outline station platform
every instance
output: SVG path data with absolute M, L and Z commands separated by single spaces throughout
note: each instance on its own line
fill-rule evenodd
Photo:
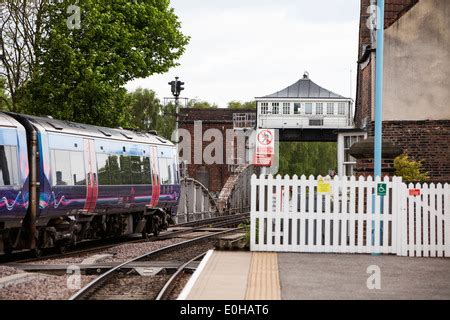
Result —
M 183 300 L 320 300 L 330 300 L 341 299 L 346 300 L 361 299 L 365 300 L 380 299 L 450 299 L 450 258 L 399 257 L 394 255 L 384 255 L 376 256 L 361 254 L 276 253 L 237 251 L 209 251 L 191 277 L 178 299 Z M 378 289 L 368 285 L 374 265 L 380 272 L 380 283 Z
M 277 256 L 275 253 L 263 253 L 235 251 L 209 251 L 193 275 L 180 295 L 178 300 L 281 300 L 281 295 Z

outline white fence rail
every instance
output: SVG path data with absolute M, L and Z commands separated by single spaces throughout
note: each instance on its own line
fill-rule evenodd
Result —
M 271 175 L 257 177 L 253 174 L 251 181 L 251 250 L 256 251 L 358 253 L 383 253 L 407 256 L 450 256 L 450 189 L 448 184 L 412 185 L 408 186 L 397 177 L 390 179 L 386 177 L 382 180 L 378 177 L 374 180 L 370 177 L 335 178 L 318 187 L 320 177 L 284 177 L 278 176 L 274 179 Z M 421 194 L 417 196 L 409 196 L 409 189 L 420 188 Z M 379 185 L 385 189 L 385 195 L 378 195 L 377 186 L 382 183 L 386 185 Z M 331 187 L 328 193 L 327 186 Z

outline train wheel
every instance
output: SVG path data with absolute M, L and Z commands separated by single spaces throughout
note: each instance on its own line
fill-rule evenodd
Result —
M 65 254 L 67 251 L 67 246 L 64 244 L 59 244 L 58 243 L 57 248 L 58 253 L 63 254 Z
M 154 224 L 153 227 L 153 233 L 156 238 L 159 234 L 160 233 L 159 226 L 158 224 Z
M 156 238 L 159 235 L 160 231 L 160 218 L 156 215 L 154 215 L 152 219 L 152 232 Z
M 13 251 L 13 250 L 12 246 L 6 245 L 3 249 L 4 254 L 7 255 L 11 255 Z
M 31 250 L 33 256 L 37 258 L 41 258 L 43 254 L 43 250 L 39 247 L 36 247 Z

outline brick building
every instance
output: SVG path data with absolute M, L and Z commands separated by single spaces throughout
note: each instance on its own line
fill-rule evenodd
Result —
M 390 159 L 388 154 L 383 154 L 387 171 L 398 150 L 409 155 L 413 159 L 423 161 L 423 168 L 430 173 L 431 181 L 450 181 L 450 91 L 450 74 L 449 55 L 450 41 L 449 24 L 450 1 L 436 0 L 385 0 L 385 50 L 383 100 L 383 146 L 394 151 Z M 373 0 L 361 0 L 361 7 L 359 41 L 359 61 L 355 119 L 356 127 L 367 132 L 369 137 L 373 137 L 374 126 L 375 64 L 376 55 L 374 48 L 376 47 L 374 33 L 367 27 L 368 7 L 377 2 Z M 363 174 L 373 170 L 373 149 L 370 155 L 358 152 L 357 172 Z
M 235 133 L 236 121 L 240 123 L 242 129 L 242 120 L 241 115 L 256 115 L 256 110 L 228 109 L 223 108 L 211 109 L 180 108 L 179 130 L 188 130 L 191 137 L 191 153 L 189 157 L 182 155 L 184 159 L 190 158 L 190 163 L 187 167 L 189 176 L 199 181 L 207 187 L 212 193 L 217 195 L 222 189 L 232 172 L 232 166 L 229 164 L 235 164 L 237 151 L 236 147 L 237 139 L 234 135 L 232 139 L 226 139 L 226 131 L 231 130 Z M 194 147 L 194 134 L 200 135 L 200 132 L 194 132 L 196 127 L 195 122 L 198 128 L 201 121 L 201 136 L 203 137 L 206 131 L 210 129 L 214 129 L 219 130 L 222 134 L 223 139 L 222 143 L 223 147 L 223 153 L 220 163 L 206 164 L 203 158 L 201 163 L 195 163 L 195 156 L 199 157 L 200 148 Z M 215 140 L 204 137 L 206 141 L 202 138 L 201 152 Z M 245 125 L 249 128 L 254 126 L 253 120 Z M 183 133 L 180 132 L 180 138 Z M 227 149 L 231 151 L 227 153 Z M 254 119 L 254 117 L 249 118 Z

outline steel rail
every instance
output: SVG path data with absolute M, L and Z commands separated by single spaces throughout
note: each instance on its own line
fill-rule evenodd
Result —
M 161 248 L 151 251 L 134 258 L 128 260 L 112 268 L 95 279 L 89 283 L 69 298 L 69 300 L 80 300 L 88 296 L 92 293 L 108 279 L 118 270 L 130 263 L 135 262 L 141 259 L 146 258 L 150 256 L 159 254 L 165 252 L 169 252 L 175 249 L 179 249 L 183 247 L 200 241 L 209 238 L 222 234 L 239 230 L 242 228 L 231 228 L 233 229 L 213 233 L 208 235 L 201 236 L 193 239 L 188 240 Z
M 205 252 L 201 254 L 192 259 L 185 263 L 177 269 L 177 270 L 169 279 L 159 293 L 155 300 L 167 300 L 173 289 L 176 281 L 182 273 L 187 267 L 190 264 L 206 255 L 207 252 Z

